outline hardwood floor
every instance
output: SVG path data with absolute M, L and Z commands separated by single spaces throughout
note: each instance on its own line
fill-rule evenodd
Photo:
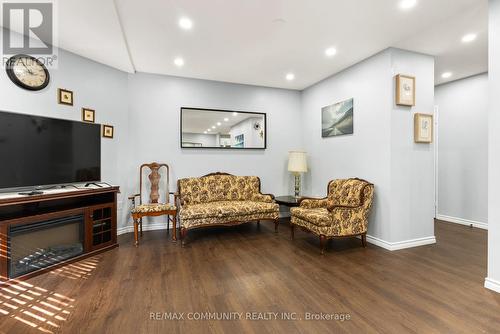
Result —
M 133 246 L 133 234 L 121 235 L 119 248 L 15 285 L 0 287 L 0 332 L 10 334 L 51 332 L 74 333 L 231 333 L 244 332 L 267 333 L 297 332 L 322 333 L 330 332 L 341 333 L 500 333 L 500 295 L 483 288 L 486 273 L 487 231 L 436 221 L 437 244 L 393 252 L 369 245 L 365 250 L 358 239 L 330 241 L 325 256 L 320 256 L 317 238 L 298 230 L 292 243 L 288 223 L 281 224 L 279 234 L 274 234 L 274 224 L 262 222 L 259 230 L 255 223 L 231 228 L 209 229 L 191 232 L 185 249 L 168 239 L 165 231 L 145 232 L 138 249 Z M 243 312 L 241 320 L 188 320 L 189 312 Z M 305 320 L 306 313 L 349 314 L 350 320 Z M 184 320 L 151 320 L 152 313 L 184 312 Z M 253 316 L 272 317 L 268 312 L 279 312 L 277 320 L 247 320 L 247 312 L 260 312 Z M 295 316 L 302 320 L 282 320 L 282 311 L 290 317 Z

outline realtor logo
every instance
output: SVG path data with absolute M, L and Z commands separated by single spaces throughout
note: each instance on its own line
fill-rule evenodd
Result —
M 8 56 L 19 54 L 25 54 L 34 56 L 40 61 L 47 66 L 54 67 L 54 63 L 58 56 L 54 53 L 58 50 L 52 46 L 55 42 L 55 5 L 52 0 L 24 2 L 23 1 L 2 1 L 2 3 L 2 41 L 3 64 L 4 66 L 9 57 Z

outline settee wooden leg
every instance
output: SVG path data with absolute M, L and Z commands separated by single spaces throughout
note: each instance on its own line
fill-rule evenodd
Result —
M 177 232 L 176 227 L 177 229 L 176 223 L 177 225 L 176 219 L 176 215 L 173 215 L 172 218 L 173 229 L 172 234 L 172 239 L 175 243 L 177 240 Z
M 143 226 L 142 222 L 143 222 L 142 216 L 139 221 L 140 223 L 140 235 L 142 238 L 143 234 Z
M 291 223 L 290 222 L 291 234 L 291 240 L 295 240 L 294 239 L 295 225 Z
M 258 229 L 260 229 L 260 222 L 258 219 L 257 224 Z
M 274 221 L 275 225 L 275 233 L 278 233 L 279 219 L 278 219 Z
M 182 246 L 185 246 L 185 242 L 187 234 L 187 229 L 184 227 L 181 228 L 181 234 L 180 232 L 181 236 Z
M 134 218 L 134 244 L 137 248 L 138 244 L 138 227 L 139 223 L 137 219 Z
M 365 249 L 367 247 L 366 242 L 366 233 L 365 233 L 361 235 L 362 244 Z
M 324 235 L 320 235 L 320 243 L 321 253 L 323 256 L 325 251 L 326 245 L 326 237 Z

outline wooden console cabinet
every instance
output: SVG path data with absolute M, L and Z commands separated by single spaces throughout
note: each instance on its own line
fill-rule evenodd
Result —
M 95 254 L 118 246 L 117 241 L 117 195 L 120 187 L 106 187 L 106 188 L 63 191 L 31 196 L 15 196 L 11 198 L 0 198 L 0 282 L 4 282 L 14 278 L 9 272 L 9 259 L 11 247 L 11 232 L 23 226 L 27 227 L 35 225 L 39 222 L 44 222 L 49 230 L 51 222 L 61 221 L 67 217 L 78 217 L 80 222 L 78 226 L 82 225 L 81 221 L 83 220 L 83 230 L 79 235 L 83 233 L 83 237 L 80 254 L 28 273 L 15 277 L 15 279 L 25 279 Z

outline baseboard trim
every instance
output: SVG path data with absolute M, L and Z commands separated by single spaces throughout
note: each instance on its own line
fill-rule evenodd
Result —
M 485 285 L 484 283 L 485 288 L 489 289 L 498 293 L 500 293 L 500 281 L 497 281 L 493 279 L 487 277 L 486 279 L 485 277 Z
M 368 235 L 367 236 L 367 242 L 391 251 L 395 251 L 410 248 L 422 246 L 426 245 L 435 244 L 436 240 L 435 236 L 415 239 L 403 241 L 395 242 L 390 242 Z
M 436 219 L 444 221 L 463 225 L 470 226 L 472 225 L 474 227 L 487 230 L 488 229 L 488 225 L 487 223 L 470 220 L 466 219 L 449 216 L 443 215 L 439 215 L 439 213 L 436 217 Z
M 162 230 L 167 229 L 166 223 L 155 223 L 153 224 L 144 224 L 143 227 L 143 231 Z M 119 235 L 133 232 L 134 230 L 133 224 L 117 228 L 117 234 Z

